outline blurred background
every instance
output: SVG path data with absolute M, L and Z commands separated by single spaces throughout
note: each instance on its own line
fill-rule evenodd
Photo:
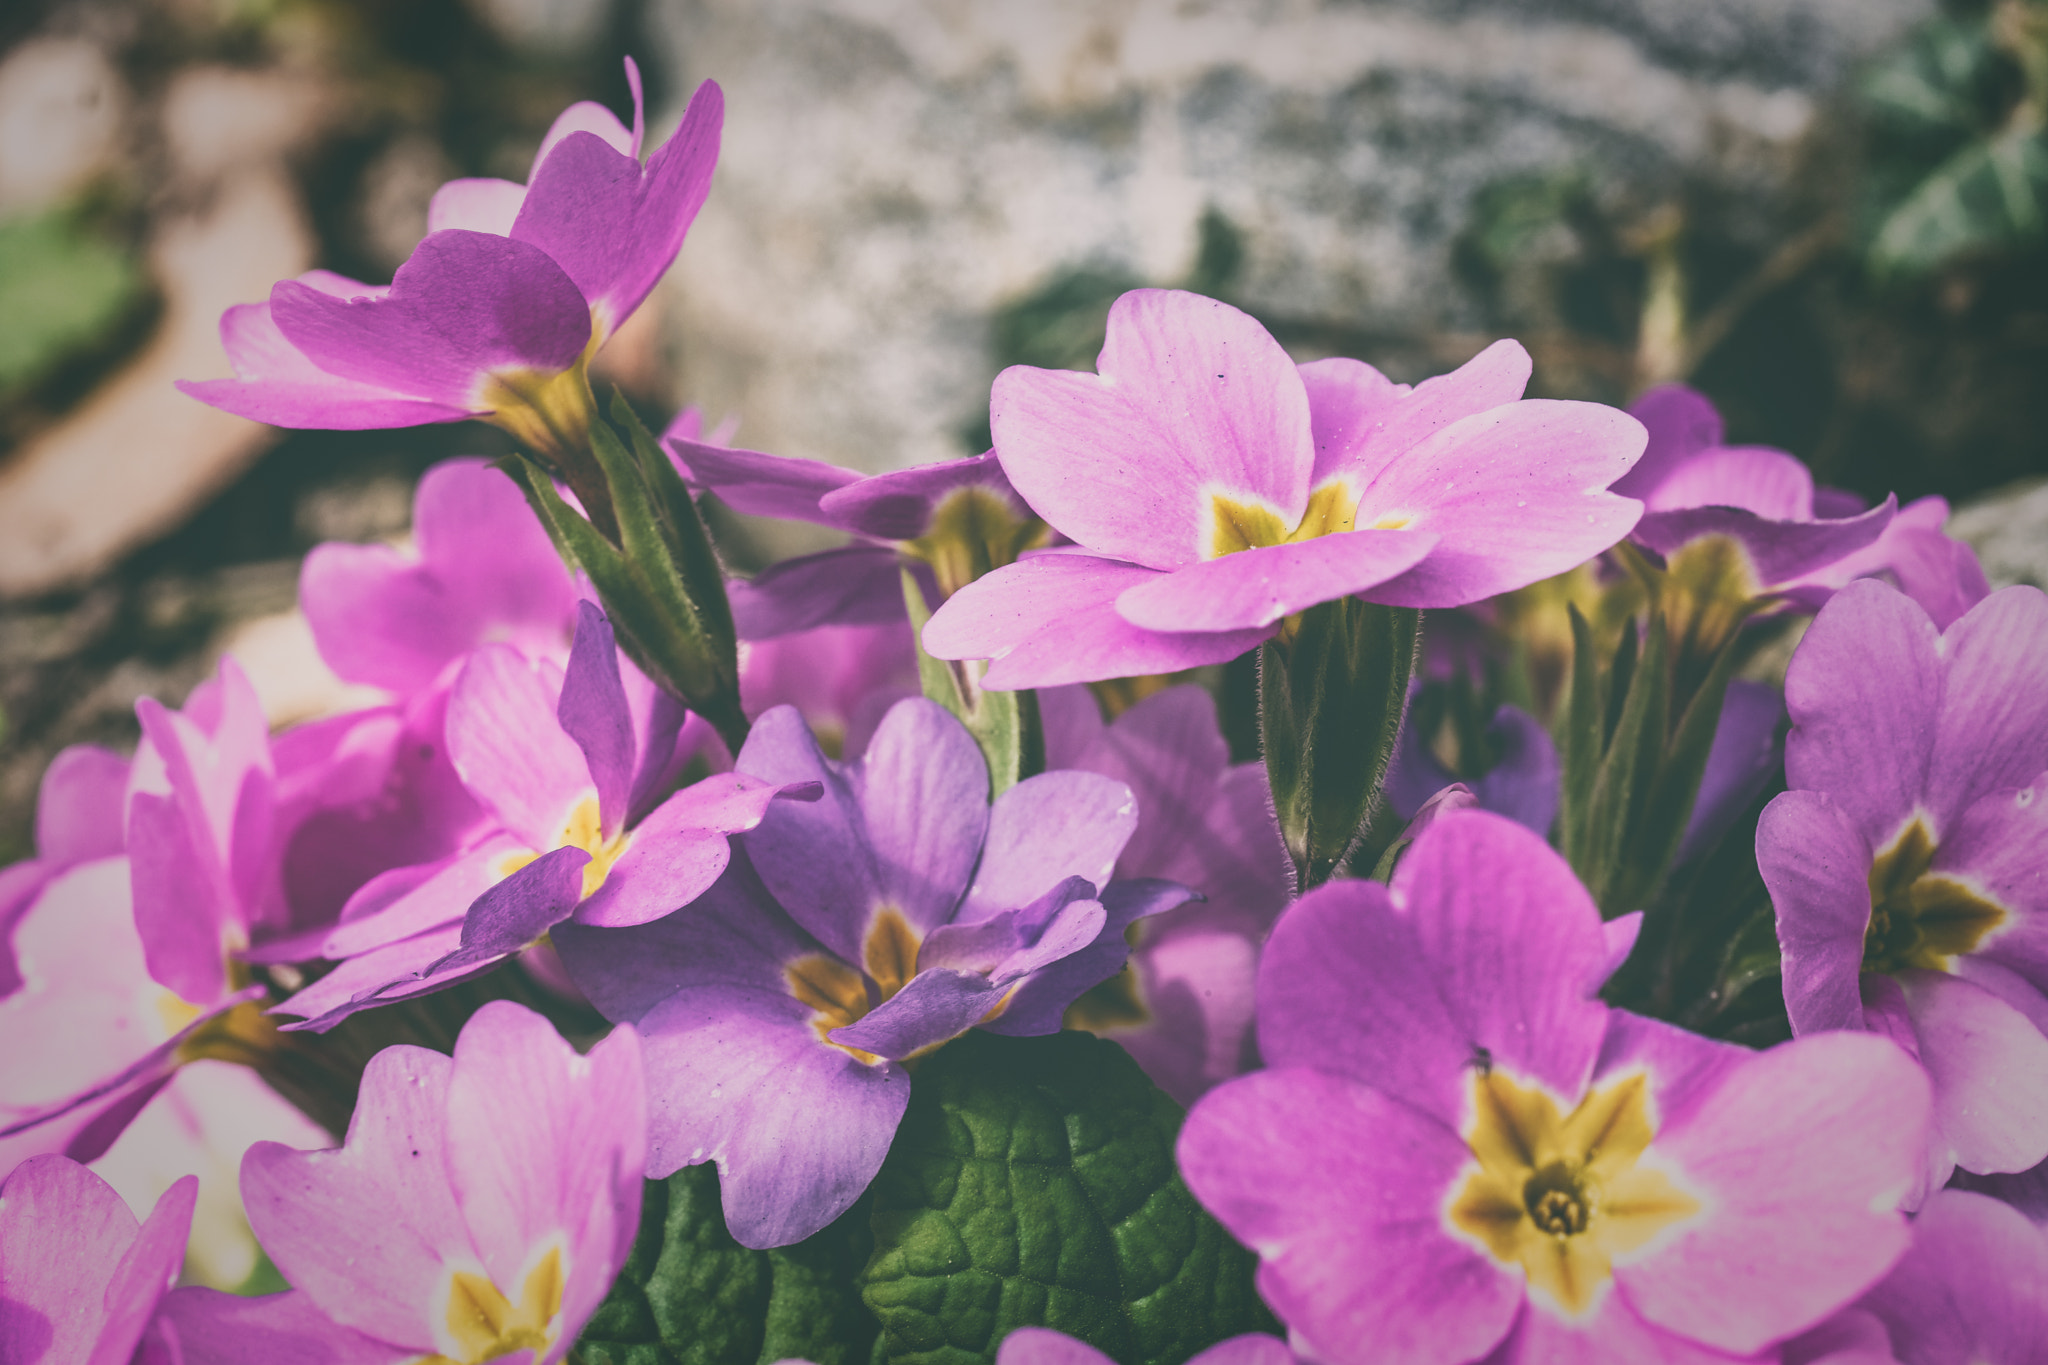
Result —
M 12 0 L 0 13 L 0 863 L 27 854 L 37 779 L 54 751 L 78 740 L 132 746 L 137 695 L 176 701 L 230 649 L 251 673 L 276 724 L 348 706 L 293 609 L 299 558 L 319 540 L 403 537 L 418 473 L 440 457 L 503 450 L 496 432 L 471 425 L 373 433 L 276 432 L 209 410 L 172 390 L 172 379 L 223 376 L 218 314 L 315 265 L 382 282 L 418 242 L 432 190 L 456 175 L 523 176 L 552 116 L 581 97 L 627 112 L 624 53 L 646 72 L 652 140 L 664 136 L 697 81 L 716 77 L 729 96 L 723 156 L 712 196 L 666 283 L 603 354 L 600 385 L 618 384 L 654 419 L 693 403 L 751 447 L 881 470 L 984 448 L 988 381 L 1006 363 L 1091 367 L 1110 299 L 1140 283 L 1195 287 L 1253 311 L 1301 358 L 1349 353 L 1409 381 L 1453 367 L 1498 335 L 1518 336 L 1536 357 L 1535 393 L 1623 402 L 1651 383 L 1685 379 L 1721 405 L 1733 440 L 1791 449 L 1823 480 L 1871 496 L 1946 493 L 1996 584 L 2048 576 L 2048 3 L 2020 0 L 361 0 Z M 798 547 L 784 532 L 732 522 L 725 529 L 741 568 Z

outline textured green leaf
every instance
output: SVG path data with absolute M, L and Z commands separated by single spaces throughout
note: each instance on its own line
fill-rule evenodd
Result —
M 869 1357 L 878 1326 L 860 1302 L 855 1278 L 871 1247 L 865 1202 L 807 1241 L 771 1251 L 752 1251 L 735 1242 L 725 1228 L 715 1168 L 708 1164 L 682 1169 L 664 1181 L 646 1181 L 641 1224 L 631 1255 L 607 1298 L 587 1325 L 575 1351 L 584 1365 L 765 1365 L 787 1358 L 807 1359 L 819 1365 L 858 1365 Z
M 71 213 L 60 211 L 0 224 L 0 316 L 7 320 L 0 332 L 0 390 L 34 380 L 68 356 L 100 341 L 123 320 L 141 296 L 144 277 L 127 253 L 80 229 Z
M 972 1031 L 924 1061 L 916 1074 L 910 1105 L 874 1188 L 875 1253 L 863 1277 L 863 1295 L 883 1325 L 879 1358 L 902 1365 L 960 1365 L 992 1361 L 1001 1339 L 1018 1326 L 1041 1325 L 1068 1332 L 1127 1365 L 1177 1365 L 1216 1341 L 1248 1331 L 1276 1329 L 1251 1285 L 1255 1262 L 1193 1199 L 1176 1173 L 1173 1145 L 1184 1115 L 1117 1045 L 1081 1032 L 1017 1040 Z
M 1322 884 L 1351 856 L 1363 868 L 1371 868 L 1399 830 L 1374 827 L 1384 780 L 1397 740 L 1420 638 L 1421 613 L 1413 609 L 1380 606 L 1348 597 L 1307 609 L 1289 638 L 1277 638 L 1261 647 L 1259 701 L 1262 746 L 1280 828 L 1303 890 Z
M 1881 224 L 1869 250 L 1872 267 L 1881 274 L 1908 274 L 1928 271 L 1967 251 L 2011 245 L 2039 238 L 2048 222 L 2048 147 L 2037 129 L 2021 126 L 1963 147 L 1928 176 Z
M 902 580 L 923 694 L 950 710 L 973 735 L 988 764 L 992 799 L 1018 782 L 1042 772 L 1045 766 L 1043 734 L 1035 690 L 989 691 L 976 685 L 987 664 L 975 661 L 943 661 L 928 655 L 921 645 L 921 630 L 932 613 L 916 573 L 905 567 Z

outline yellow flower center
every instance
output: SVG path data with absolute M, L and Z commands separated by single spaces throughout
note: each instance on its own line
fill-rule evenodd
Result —
M 590 458 L 584 453 L 597 409 L 587 376 L 587 361 L 597 339 L 593 338 L 592 347 L 570 367 L 558 372 L 511 370 L 494 373 L 482 383 L 477 402 L 492 409 L 488 421 L 565 468 Z
M 1243 501 L 1218 493 L 1210 493 L 1211 524 L 1209 542 L 1203 549 L 1204 558 L 1214 558 L 1244 550 L 1287 544 L 1354 529 L 1359 505 L 1343 480 L 1326 483 L 1311 494 L 1300 521 L 1290 529 L 1276 510 L 1261 502 Z M 1402 529 L 1410 518 L 1391 513 L 1377 520 L 1371 529 Z
M 1043 543 L 1049 529 L 1037 517 L 1018 517 L 1009 501 L 990 488 L 971 485 L 952 490 L 939 501 L 929 532 L 914 540 L 902 542 L 903 550 L 931 565 L 943 599 L 975 579 L 1013 562 L 1022 551 Z
M 922 938 L 897 908 L 888 905 L 877 912 L 871 921 L 863 951 L 865 974 L 830 954 L 809 954 L 787 965 L 784 972 L 793 996 L 814 1010 L 812 1025 L 822 1040 L 871 1065 L 882 1061 L 879 1056 L 832 1041 L 830 1031 L 853 1024 L 900 991 L 914 975 Z
M 1586 1314 L 1612 1276 L 1612 1264 L 1700 1213 L 1701 1204 L 1664 1172 L 1640 1163 L 1655 1135 L 1646 1078 L 1639 1073 L 1594 1087 L 1568 1116 L 1541 1088 L 1522 1086 L 1496 1070 L 1473 1078 L 1474 1116 L 1465 1135 L 1475 1161 L 1454 1190 L 1447 1212 L 1452 1227 L 1504 1264 L 1522 1266 L 1531 1291 L 1570 1318 Z
M 581 896 L 587 899 L 603 885 L 611 869 L 631 844 L 631 834 L 623 830 L 608 841 L 604 839 L 599 804 L 595 794 L 583 797 L 570 812 L 554 848 L 574 847 L 582 849 L 591 856 L 584 868 Z M 497 871 L 500 878 L 507 877 L 541 857 L 541 851 L 524 851 L 508 855 L 499 861 Z
M 423 1358 L 418 1365 L 477 1365 L 523 1350 L 533 1350 L 536 1360 L 548 1350 L 559 1331 L 564 1282 L 559 1249 L 551 1249 L 525 1277 L 516 1306 L 487 1276 L 467 1271 L 451 1271 L 445 1322 L 455 1354 L 443 1353 Z
M 1873 861 L 1868 879 L 1872 908 L 1865 938 L 1864 969 L 1886 973 L 1912 968 L 1951 971 L 1956 957 L 1971 952 L 2006 919 L 2006 912 L 1958 880 L 1930 871 L 1937 847 L 1924 823 L 1916 817 Z

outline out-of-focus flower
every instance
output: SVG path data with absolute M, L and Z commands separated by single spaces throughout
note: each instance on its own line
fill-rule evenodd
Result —
M 1477 772 L 1453 772 L 1433 753 L 1431 727 L 1421 724 L 1414 699 L 1385 782 L 1385 797 L 1402 820 L 1412 820 L 1432 796 L 1456 782 L 1464 782 L 1480 807 L 1507 817 L 1545 836 L 1556 818 L 1559 799 L 1560 764 L 1556 748 L 1542 724 L 1517 706 L 1501 705 L 1479 738 L 1489 762 Z
M 1788 667 L 1786 697 L 1793 722 L 1786 761 L 1789 790 L 1767 806 L 1757 832 L 1757 861 L 1776 908 L 1786 1005 L 1795 1034 L 1865 1028 L 1894 1038 L 1916 1053 L 1935 1083 L 1936 1130 L 1925 1187 L 1939 1188 L 1955 1165 L 1976 1172 L 2019 1172 L 2048 1155 L 2048 822 L 2048 597 L 2024 586 L 1995 593 L 1942 632 L 1912 600 L 1880 581 L 1860 581 L 1843 588 L 1819 614 Z
M 560 1361 L 611 1286 L 637 1231 L 645 1147 L 645 1105 L 638 1038 L 622 1027 L 581 1057 L 544 1019 L 508 1001 L 484 1005 L 463 1028 L 452 1057 L 410 1045 L 388 1048 L 371 1060 L 345 1144 L 339 1150 L 300 1152 L 267 1142 L 251 1148 L 243 1163 L 243 1192 L 258 1239 L 294 1290 L 252 1300 L 205 1289 L 178 1289 L 164 1303 L 158 1329 L 194 1361 L 262 1365 L 282 1360 L 393 1362 L 421 1358 L 471 1365 L 522 1352 L 536 1365 Z
M 241 1159 L 253 1142 L 274 1141 L 307 1148 L 325 1145 L 331 1137 L 269 1087 L 252 1069 L 221 1060 L 202 1058 L 181 1067 L 92 1166 L 139 1213 L 147 1210 L 171 1185 L 189 1175 L 200 1180 L 185 1263 L 191 1279 L 226 1289 L 246 1283 L 257 1265 L 257 1246 L 243 1209 L 238 1182 Z
M 45 1155 L 22 1162 L 0 1185 L 0 1357 L 13 1365 L 128 1365 L 151 1319 L 181 1267 L 198 1183 L 189 1176 L 173 1185 L 139 1225 L 120 1195 L 88 1170 L 63 1156 Z
M 250 987 L 199 1006 L 154 978 L 133 910 L 128 860 L 115 856 L 82 863 L 50 881 L 17 925 L 15 943 L 24 986 L 0 1001 L 0 1036 L 17 1042 L 0 1050 L 0 1167 L 40 1153 L 61 1153 L 84 1162 L 100 1156 L 183 1063 L 217 1049 L 237 1053 L 263 1027 L 252 1002 L 262 987 Z
M 267 958 L 341 960 L 341 964 L 277 1008 L 304 1017 L 303 1027 L 324 1030 L 362 1009 L 442 988 L 524 948 L 565 919 L 613 927 L 646 923 L 690 901 L 719 878 L 730 856 L 727 835 L 755 826 L 772 800 L 795 791 L 742 774 L 717 775 L 670 795 L 682 761 L 676 746 L 684 712 L 672 703 L 637 712 L 629 703 L 609 622 L 586 601 L 566 672 L 497 644 L 473 652 L 452 689 L 447 726 L 450 757 L 469 794 L 495 818 L 487 831 L 453 858 L 385 873 L 356 893 L 335 926 L 270 949 Z
M 1926 1078 L 1904 1053 L 1883 1039 L 1837 1033 L 1755 1053 L 1607 1008 L 1594 997 L 1612 956 L 1596 907 L 1559 856 L 1523 827 L 1481 811 L 1448 814 L 1416 839 L 1389 884 L 1336 881 L 1304 897 L 1277 924 L 1259 971 L 1259 1039 L 1270 1069 L 1220 1085 L 1191 1111 L 1179 1145 L 1188 1186 L 1262 1260 L 1258 1285 L 1302 1352 L 1322 1362 L 1704 1360 L 1750 1355 L 1811 1326 L 1875 1283 L 1904 1251 L 1909 1233 L 1897 1206 L 1924 1158 L 1929 1100 Z
M 1207 690 L 1189 684 L 1167 689 L 1139 702 L 1106 726 L 1086 688 L 1049 690 L 1041 695 L 1049 766 L 1096 772 L 1123 782 L 1136 797 L 1138 822 L 1116 865 L 1119 878 L 1158 878 L 1187 885 L 1203 898 L 1141 922 L 1132 930 L 1137 941 L 1126 969 L 1080 997 L 1067 1021 L 1121 1043 L 1157 1085 L 1184 1105 L 1255 1063 L 1253 992 L 1260 945 L 1294 891 L 1292 868 L 1272 817 L 1263 765 L 1232 765 Z
M 75 745 L 60 751 L 43 775 L 38 797 L 35 830 L 37 856 L 0 869 L 0 999 L 23 985 L 13 948 L 14 928 L 50 882 L 75 865 L 120 854 L 125 846 L 124 807 L 130 767 L 128 760 L 94 745 Z
M 708 1160 L 718 1163 L 726 1222 L 740 1243 L 758 1248 L 795 1242 L 830 1223 L 868 1186 L 891 1142 L 909 1095 L 904 1061 L 976 1026 L 1015 1035 L 1054 1033 L 1073 998 L 1123 965 L 1129 924 L 1187 900 L 1186 889 L 1165 883 L 1109 881 L 1137 816 L 1127 788 L 1093 773 L 1050 772 L 1016 784 L 990 805 L 986 762 L 964 726 L 938 705 L 918 697 L 893 707 L 858 762 L 828 761 L 794 709 L 779 708 L 760 717 L 736 763 L 736 773 L 770 784 L 820 783 L 825 797 L 814 805 L 779 803 L 738 840 L 747 853 L 713 889 L 681 912 L 632 930 L 563 926 L 554 941 L 577 986 L 611 1019 L 636 1023 L 649 1049 L 651 1176 Z
M 506 428 L 537 450 L 564 460 L 577 459 L 593 412 L 585 368 L 589 357 L 638 305 L 672 261 L 709 188 L 723 116 L 722 93 L 711 81 L 698 88 L 677 132 L 642 165 L 639 72 L 628 60 L 636 111 L 631 131 L 597 105 L 579 104 L 563 112 L 543 143 L 527 186 L 493 180 L 460 180 L 441 187 L 429 211 L 429 233 L 387 287 L 373 286 L 321 271 L 276 285 L 268 302 L 233 307 L 222 318 L 222 335 L 236 379 L 180 383 L 183 391 L 224 410 L 281 426 L 347 429 L 393 427 L 480 417 Z
M 1147 290 L 1126 294 L 1112 307 L 1097 375 L 1014 366 L 997 377 L 990 406 L 997 454 L 1012 486 L 1073 547 L 1034 555 L 966 586 L 943 605 L 924 631 L 925 648 L 943 659 L 993 659 L 985 683 L 1007 689 L 1164 672 L 1228 660 L 1274 635 L 1286 616 L 1351 593 L 1399 607 L 1464 605 L 1560 572 L 1609 547 L 1634 525 L 1641 504 L 1606 491 L 1640 455 L 1643 429 L 1628 415 L 1595 404 L 1519 400 L 1531 370 L 1525 351 L 1501 341 L 1456 372 L 1408 390 L 1358 361 L 1334 359 L 1297 367 L 1260 324 L 1232 307 L 1192 294 Z
M 898 701 L 921 693 L 914 648 L 906 620 L 867 625 L 826 625 L 768 639 L 743 641 L 740 647 L 741 693 L 746 714 L 755 718 L 778 705 L 793 705 L 802 713 L 827 749 L 842 758 L 859 757 L 886 711 Z
M 1950 1190 L 1936 1193 L 1913 1221 L 1913 1244 L 1904 1258 L 1852 1309 L 1787 1347 L 1789 1365 L 2037 1365 L 2048 1342 L 2048 1228 L 2031 1223 L 2008 1206 L 1979 1194 Z

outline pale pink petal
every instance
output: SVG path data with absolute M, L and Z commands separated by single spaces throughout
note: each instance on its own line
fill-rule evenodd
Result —
M 1267 628 L 1308 607 L 1379 586 L 1422 561 L 1439 544 L 1436 535 L 1409 531 L 1365 530 L 1326 535 L 1286 545 L 1257 547 L 1197 563 L 1125 590 L 1116 600 L 1117 612 L 1132 624 L 1154 631 L 1226 631 Z

